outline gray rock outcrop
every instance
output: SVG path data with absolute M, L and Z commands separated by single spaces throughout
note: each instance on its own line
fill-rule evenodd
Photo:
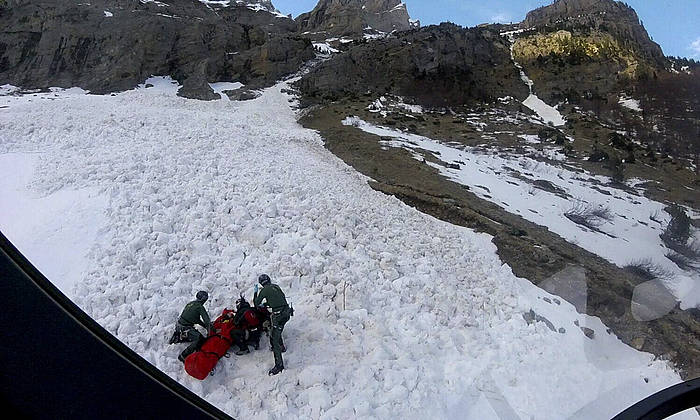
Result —
M 311 97 L 321 101 L 371 92 L 376 95 L 385 93 L 415 98 L 418 103 L 431 106 L 445 106 L 482 101 L 491 101 L 498 97 L 509 95 L 525 98 L 528 92 L 511 60 L 509 48 L 505 40 L 495 31 L 485 28 L 464 28 L 451 24 L 441 24 L 402 34 L 400 37 L 389 37 L 355 46 L 345 53 L 334 57 L 318 66 L 300 80 L 298 87 L 307 98 Z
M 310 12 L 301 15 L 296 19 L 302 32 L 309 34 L 321 33 L 327 37 L 332 36 L 360 36 L 369 28 L 374 31 L 389 33 L 393 31 L 402 31 L 415 28 L 415 24 L 411 20 L 405 5 L 399 0 L 320 0 L 316 7 Z
M 251 85 L 265 85 L 297 70 L 306 61 L 314 57 L 313 47 L 309 41 L 296 35 L 297 24 L 292 20 L 263 10 L 254 10 L 245 4 L 232 2 L 228 8 L 192 0 L 169 0 L 165 2 L 143 2 L 135 0 L 93 0 L 84 3 L 48 0 L 11 0 L 0 11 L 0 84 L 10 84 L 34 88 L 79 86 L 98 94 L 132 88 L 152 75 L 169 75 L 182 83 L 193 76 L 211 81 L 237 81 Z
M 176 95 L 187 98 L 207 101 L 216 100 L 222 98 L 219 94 L 215 92 L 207 82 L 205 75 L 206 62 L 201 64 L 200 70 L 195 72 L 185 80 L 182 86 Z

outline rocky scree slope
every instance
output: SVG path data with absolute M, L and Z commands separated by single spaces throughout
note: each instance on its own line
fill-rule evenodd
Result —
M 369 91 L 376 95 L 387 93 L 410 97 L 422 104 L 434 106 L 444 106 L 469 103 L 476 101 L 490 101 L 506 95 L 516 95 L 523 98 L 527 97 L 527 88 L 520 79 L 519 73 L 512 63 L 508 44 L 496 31 L 486 28 L 464 28 L 451 24 L 444 23 L 438 26 L 431 26 L 370 42 L 362 43 L 316 67 L 301 79 L 297 86 L 309 101 L 325 101 L 347 96 L 362 95 Z
M 411 21 L 405 4 L 399 0 L 320 0 L 316 7 L 310 12 L 300 15 L 297 19 L 301 32 L 310 35 L 320 35 L 321 39 L 331 36 L 362 36 L 365 31 L 370 30 L 388 33 L 394 31 L 402 31 L 409 30 L 417 25 Z
M 12 84 L 27 88 L 66 87 L 78 86 L 96 93 L 104 93 L 132 88 L 152 75 L 168 75 L 191 86 L 194 98 L 205 99 L 212 94 L 205 81 L 239 81 L 245 84 L 269 84 L 296 70 L 314 55 L 310 41 L 297 36 L 295 21 L 264 10 L 253 10 L 244 4 L 232 3 L 227 7 L 190 0 L 171 0 L 166 3 L 134 0 L 93 0 L 88 3 L 46 0 L 9 0 L 0 11 L 0 84 Z

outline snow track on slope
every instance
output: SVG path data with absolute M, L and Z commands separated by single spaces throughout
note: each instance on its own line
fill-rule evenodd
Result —
M 318 134 L 298 125 L 283 83 L 267 90 L 261 98 L 246 102 L 198 102 L 175 97 L 176 86 L 162 82 L 153 87 L 110 96 L 1 97 L 0 124 L 0 153 L 37 151 L 43 153 L 31 190 L 38 194 L 65 189 L 96 188 L 109 198 L 105 225 L 93 246 L 90 270 L 77 289 L 77 303 L 112 333 L 153 364 L 236 418 L 264 415 L 268 418 L 498 418 L 496 413 L 510 412 L 522 418 L 563 419 L 613 391 L 618 399 L 589 409 L 608 417 L 641 398 L 681 380 L 666 364 L 620 343 L 598 319 L 577 314 L 571 304 L 560 302 L 523 279 L 516 278 L 497 256 L 490 237 L 434 219 L 370 188 L 363 177 L 325 150 Z M 251 295 L 256 276 L 267 271 L 292 299 L 297 313 L 285 330 L 287 371 L 273 378 L 265 375 L 273 359 L 265 349 L 246 356 L 221 360 L 215 375 L 200 383 L 186 375 L 176 357 L 181 348 L 166 343 L 181 308 L 200 288 L 211 291 L 207 307 L 213 316 L 232 304 L 239 291 Z M 551 331 L 543 321 L 528 325 L 521 315 L 532 308 L 564 332 Z M 596 331 L 596 339 L 590 341 L 574 324 L 575 320 Z

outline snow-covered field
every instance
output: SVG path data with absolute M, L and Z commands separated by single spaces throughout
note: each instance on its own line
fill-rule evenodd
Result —
M 620 343 L 598 319 L 578 314 L 573 306 L 518 278 L 498 258 L 491 238 L 432 218 L 370 188 L 363 177 L 325 150 L 318 134 L 298 125 L 283 83 L 269 89 L 260 98 L 245 102 L 201 102 L 175 97 L 177 86 L 162 80 L 151 89 L 139 89 L 114 96 L 92 96 L 73 91 L 20 96 L 0 96 L 0 180 L 17 173 L 14 181 L 0 184 L 0 228 L 39 265 L 44 254 L 66 246 L 64 237 L 49 235 L 60 225 L 80 244 L 63 268 L 86 273 L 69 289 L 76 302 L 98 322 L 157 367 L 236 418 L 418 418 L 517 419 L 604 418 L 681 379 L 665 363 Z M 176 357 L 181 348 L 166 343 L 181 308 L 200 289 L 208 289 L 212 298 L 207 305 L 213 315 L 232 305 L 239 291 L 251 294 L 256 276 L 267 271 L 287 292 L 297 311 L 285 330 L 287 368 L 280 376 L 267 377 L 273 356 L 265 349 L 246 356 L 222 359 L 214 376 L 201 383 L 186 375 Z M 11 211 L 15 202 L 27 209 L 40 206 L 43 199 L 62 217 L 42 219 L 27 211 Z M 81 211 L 62 211 L 58 194 L 84 206 Z M 522 315 L 531 310 L 552 322 L 527 323 Z M 593 340 L 586 338 L 574 321 L 595 331 Z M 48 276 L 59 284 L 59 271 Z M 695 411 L 678 418 L 697 418 Z

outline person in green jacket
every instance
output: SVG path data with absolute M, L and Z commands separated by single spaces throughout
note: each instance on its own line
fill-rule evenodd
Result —
M 263 300 L 272 313 L 271 316 L 271 326 L 270 339 L 275 362 L 274 367 L 268 371 L 269 375 L 278 375 L 284 368 L 282 353 L 286 351 L 282 337 L 282 333 L 285 325 L 289 320 L 291 316 L 291 311 L 286 299 L 285 295 L 279 286 L 271 283 L 270 277 L 266 274 L 259 275 L 258 283 L 263 287 L 259 290 L 256 284 L 253 302 L 255 307 L 259 307 L 263 305 Z
M 177 322 L 175 332 L 170 340 L 170 344 L 187 342 L 192 343 L 182 351 L 178 358 L 183 363 L 188 356 L 198 350 L 204 342 L 205 338 L 195 327 L 195 325 L 202 325 L 209 333 L 211 324 L 210 318 L 203 304 L 208 300 L 208 293 L 205 291 L 199 291 L 196 295 L 196 300 L 188 303 L 185 307 Z

